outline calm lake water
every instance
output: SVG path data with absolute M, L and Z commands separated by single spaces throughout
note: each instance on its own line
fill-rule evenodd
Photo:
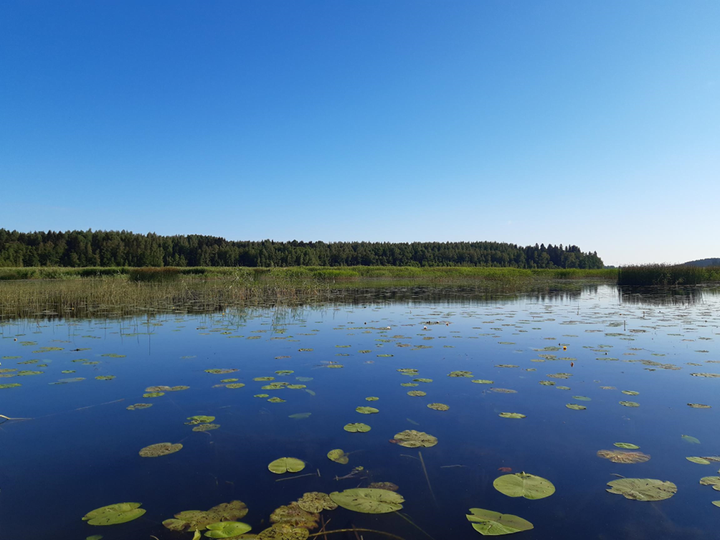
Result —
M 330 492 L 392 481 L 405 499 L 402 514 L 366 515 L 340 508 L 322 513 L 330 529 L 356 527 L 388 532 L 406 539 L 480 539 L 465 516 L 472 507 L 521 516 L 536 528 L 512 536 L 519 539 L 718 539 L 720 492 L 698 482 L 704 476 L 718 476 L 720 447 L 720 379 L 692 374 L 720 374 L 720 295 L 707 291 L 669 297 L 619 293 L 616 287 L 600 286 L 575 294 L 531 295 L 485 301 L 451 298 L 388 300 L 388 295 L 369 295 L 355 305 L 236 310 L 204 315 L 160 314 L 130 319 L 6 321 L 0 325 L 0 385 L 21 384 L 0 390 L 0 414 L 17 419 L 0 424 L 0 538 L 79 540 L 99 533 L 105 540 L 191 539 L 193 534 L 168 531 L 161 522 L 177 513 L 241 499 L 250 509 L 244 520 L 258 533 L 269 526 L 269 513 L 311 491 Z M 656 502 L 630 500 L 605 490 L 619 476 L 672 481 L 678 488 L 673 498 Z M 541 501 L 507 497 L 492 486 L 497 476 L 525 471 L 553 482 L 557 492 Z M 104 527 L 90 526 L 80 518 L 98 506 L 140 501 L 147 514 L 129 523 Z M 617 441 L 636 445 L 651 458 L 643 463 L 615 463 L 597 456 L 598 450 L 615 450 Z M 418 430 L 438 437 L 437 446 L 425 448 L 405 448 L 390 441 L 403 430 Z M 275 475 L 266 468 L 271 461 L 288 455 L 306 462 L 302 473 Z M 141 448 L 160 442 L 182 443 L 181 451 L 152 459 L 139 456 Z M 214 415 L 218 429 L 197 433 L 186 421 L 191 415 Z M 143 397 L 147 386 L 189 386 L 157 397 Z M 325 457 L 332 448 L 349 453 L 349 464 L 339 464 Z M 349 433 L 342 428 L 353 421 L 370 425 L 369 433 Z M 271 382 L 284 382 L 305 388 L 261 389 Z M 359 414 L 356 407 L 377 407 L 377 414 Z M 525 419 L 501 418 L 503 412 L 522 413 Z M 689 462 L 686 457 L 710 457 L 707 464 Z M 453 371 L 470 371 L 472 377 L 448 377 Z M 226 379 L 236 379 L 244 387 L 228 389 Z M 431 410 L 429 403 L 447 404 L 448 411 Z M 363 533 L 364 540 L 388 538 L 374 533 Z M 344 533 L 327 536 L 331 540 L 357 537 Z M 127 410 L 136 403 L 153 404 L 147 409 Z M 212 369 L 237 370 L 223 374 L 207 373 Z M 274 404 L 260 393 L 285 400 Z M 567 404 L 585 405 L 585 410 L 568 409 Z M 363 471 L 342 480 L 360 465 Z M 407 395 L 419 389 L 425 396 Z

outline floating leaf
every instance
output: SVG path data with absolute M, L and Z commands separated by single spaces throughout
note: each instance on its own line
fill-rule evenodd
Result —
M 139 452 L 140 457 L 158 457 L 170 454 L 177 452 L 183 448 L 183 445 L 178 443 L 177 444 L 167 443 L 158 443 L 142 448 Z
M 367 432 L 371 430 L 370 426 L 363 423 L 349 423 L 344 426 L 344 430 L 352 433 L 359 432 Z
M 312 413 L 308 412 L 304 412 L 306 413 L 296 413 L 288 416 L 289 418 L 296 419 L 304 419 L 310 417 Z
M 693 463 L 699 464 L 708 465 L 712 462 L 702 457 L 686 457 L 687 460 Z
M 710 476 L 701 478 L 699 483 L 702 485 L 708 485 L 712 486 L 715 491 L 720 491 L 720 476 Z
M 277 397 L 273 397 L 267 400 L 267 401 L 271 403 L 282 403 L 287 401 Z
M 533 500 L 540 499 L 550 496 L 555 492 L 555 487 L 551 482 L 543 478 L 522 472 L 524 473 L 509 474 L 501 476 L 495 479 L 493 485 L 497 490 L 506 495 L 512 497 L 522 497 Z
M 174 515 L 175 519 L 169 519 L 162 522 L 165 527 L 173 531 L 186 531 L 201 530 L 205 529 L 207 525 L 223 521 L 234 521 L 240 519 L 246 515 L 248 510 L 245 504 L 242 501 L 236 500 L 229 503 L 223 503 L 212 508 L 206 511 L 194 510 L 184 511 Z
M 433 379 L 423 378 L 416 378 L 412 380 L 415 382 L 430 383 L 434 382 L 433 381 Z
M 0 389 L 5 389 L 10 388 L 19 387 L 22 385 L 18 383 L 7 383 L 5 384 L 0 384 Z
M 349 461 L 347 454 L 343 450 L 339 449 L 333 449 L 327 453 L 327 457 L 332 461 L 343 464 L 347 464 Z
M 356 411 L 362 414 L 372 414 L 379 413 L 379 410 L 375 408 L 371 407 L 364 406 L 356 407 Z
M 627 443 L 617 442 L 613 445 L 619 448 L 627 449 L 632 450 L 639 449 L 640 447 L 634 444 L 630 443 Z
M 700 440 L 692 436 L 686 435 L 681 435 L 681 438 L 687 442 L 689 443 L 696 444 L 700 444 Z
M 629 499 L 644 501 L 657 501 L 667 499 L 673 496 L 677 491 L 677 486 L 672 482 L 653 479 L 631 478 L 621 478 L 607 483 L 611 487 L 607 491 L 614 494 L 620 494 Z
M 185 424 L 190 425 L 194 425 L 213 422 L 216 418 L 213 416 L 207 416 L 200 415 L 196 416 L 192 416 L 187 418 L 188 422 L 185 422 Z
M 204 371 L 211 374 L 226 374 L 239 371 L 238 369 L 220 369 L 214 368 L 216 369 L 208 369 Z
M 566 404 L 566 407 L 573 410 L 585 410 L 588 408 L 586 407 L 581 405 L 575 404 Z
M 629 452 L 618 450 L 598 450 L 597 456 L 611 461 L 615 463 L 640 463 L 648 461 L 652 457 L 641 452 Z
M 629 407 L 637 407 L 641 406 L 637 403 L 632 401 L 620 401 L 619 403 L 624 406 Z
M 140 403 L 136 403 L 125 408 L 128 410 L 135 410 L 148 408 L 152 406 L 152 404 Z
M 591 401 L 591 398 L 583 396 L 573 396 L 573 400 L 574 399 L 581 401 Z
M 304 511 L 312 513 L 318 513 L 324 510 L 334 510 L 339 506 L 331 500 L 328 494 L 320 492 L 308 492 L 303 494 L 302 498 L 297 501 L 297 505 Z
M 692 408 L 701 409 L 709 409 L 712 407 L 711 406 L 703 404 L 693 403 L 688 403 L 687 405 Z
M 691 375 L 696 377 L 715 378 L 720 378 L 720 374 L 706 373 L 691 373 Z
M 720 500 L 716 501 L 712 501 L 712 504 L 718 507 L 720 507 Z
M 104 375 L 102 376 L 96 376 L 95 379 L 100 380 L 112 380 L 116 377 L 113 375 Z
M 304 540 L 308 538 L 309 534 L 308 528 L 294 527 L 291 525 L 281 523 L 279 524 L 275 524 L 257 535 L 257 540 Z
M 284 457 L 273 461 L 268 465 L 268 469 L 275 474 L 282 474 L 286 472 L 290 472 L 294 473 L 302 470 L 306 467 L 303 461 L 296 458 Z
M 211 538 L 231 538 L 236 537 L 250 531 L 251 530 L 251 526 L 245 523 L 234 521 L 226 521 L 224 522 L 220 522 L 209 524 L 207 526 L 208 532 L 205 533 L 205 536 Z
M 639 395 L 639 392 L 635 391 L 623 390 L 622 393 L 628 395 L 634 396 Z
M 417 397 L 427 396 L 426 392 L 425 392 L 417 390 L 413 391 L 409 391 L 406 393 L 410 396 Z
M 367 488 L 356 488 L 354 489 L 348 489 L 341 492 L 333 492 L 329 495 L 333 502 L 342 507 L 352 511 L 373 514 L 377 514 L 388 513 L 398 511 L 403 508 L 402 504 L 404 499 L 401 495 L 395 492 L 383 489 Z
M 244 387 L 246 385 L 243 383 L 231 383 L 226 385 L 226 388 L 231 389 L 236 389 Z
M 196 426 L 192 429 L 192 431 L 197 432 L 203 432 L 217 429 L 221 426 L 219 424 L 209 423 L 205 424 L 201 424 Z
M 374 396 L 369 396 L 371 397 L 365 397 L 366 401 L 375 401 L 379 400 L 379 398 Z
M 252 397 L 259 398 L 268 398 L 269 396 L 269 394 L 257 394 Z
M 473 528 L 482 535 L 494 536 L 505 535 L 530 530 L 534 528 L 532 524 L 526 520 L 517 516 L 509 514 L 503 514 L 488 510 L 476 508 L 472 508 L 468 510 L 472 513 L 465 516 L 472 524 Z
M 426 406 L 429 408 L 435 410 L 441 411 L 445 411 L 449 410 L 450 406 L 440 403 L 431 403 Z
M 426 433 L 414 430 L 405 430 L 395 435 L 394 439 L 400 446 L 412 448 L 423 447 L 431 447 L 436 445 L 438 441 L 437 438 Z
M 139 508 L 142 503 L 130 502 L 132 503 L 119 503 L 101 507 L 91 511 L 85 515 L 82 519 L 88 522 L 89 525 L 104 526 L 125 523 L 138 518 L 145 514 L 146 510 Z
M 473 377 L 472 372 L 468 371 L 454 371 L 448 374 L 449 377 L 464 377 L 471 378 Z
M 518 419 L 526 418 L 526 415 L 520 413 L 502 412 L 503 413 L 499 413 L 499 416 L 503 418 Z
M 146 398 L 150 398 L 159 397 L 165 395 L 165 393 L 163 392 L 149 392 L 151 393 L 147 393 L 143 394 L 143 397 Z
M 273 511 L 270 517 L 270 522 L 278 524 L 282 524 L 309 529 L 315 528 L 320 516 L 316 513 L 307 512 L 300 507 L 297 502 L 293 502 L 288 505 L 280 507 Z
M 369 483 L 368 488 L 370 488 L 383 489 L 391 491 L 396 491 L 400 488 L 395 484 L 390 482 L 374 482 L 370 484 Z
M 494 384 L 494 381 L 481 379 L 476 379 L 471 381 L 471 382 L 478 384 Z

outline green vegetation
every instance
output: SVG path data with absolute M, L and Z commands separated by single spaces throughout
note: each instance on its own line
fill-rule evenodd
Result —
M 695 285 L 708 282 L 720 281 L 720 266 L 708 266 L 702 267 L 698 266 L 678 265 L 652 264 L 648 265 L 626 266 L 618 269 L 618 284 L 634 286 L 676 286 Z
M 449 266 L 488 266 L 493 267 L 602 269 L 603 263 L 596 253 L 584 253 L 576 246 L 535 245 L 522 247 L 513 244 L 493 242 L 424 242 L 402 243 L 376 242 L 320 242 L 230 241 L 217 237 L 195 235 L 166 237 L 150 233 L 145 235 L 122 231 L 80 231 L 23 233 L 0 229 L 0 267 L 72 267 L 76 268 L 113 267 L 288 267 L 311 266 L 337 267 L 354 266 L 399 266 L 422 267 Z

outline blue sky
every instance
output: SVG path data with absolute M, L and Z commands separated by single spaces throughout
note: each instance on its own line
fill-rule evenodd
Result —
M 720 198 L 720 2 L 687 0 L 449 1 L 406 0 L 320 1 L 6 0 L 0 4 L 0 227 L 24 231 L 83 229 L 215 235 L 237 240 L 504 241 L 519 244 L 576 244 L 586 251 L 597 251 L 606 264 L 673 262 L 720 256 L 718 205 Z

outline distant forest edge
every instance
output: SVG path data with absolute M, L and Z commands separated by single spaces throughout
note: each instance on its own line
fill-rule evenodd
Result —
M 720 267 L 720 258 L 707 258 L 705 259 L 695 260 L 684 263 L 684 265 L 690 266 L 707 267 Z
M 231 241 L 218 237 L 195 235 L 160 236 L 152 233 L 143 235 L 124 231 L 80 231 L 24 233 L 0 229 L 0 267 L 213 267 L 376 266 L 430 267 L 455 266 L 484 267 L 509 267 L 525 269 L 552 269 L 556 268 L 603 269 L 603 262 L 596 252 L 582 252 L 578 246 L 535 245 L 523 247 L 508 243 L 488 242 L 423 242 L 401 243 L 371 242 L 319 242 Z

